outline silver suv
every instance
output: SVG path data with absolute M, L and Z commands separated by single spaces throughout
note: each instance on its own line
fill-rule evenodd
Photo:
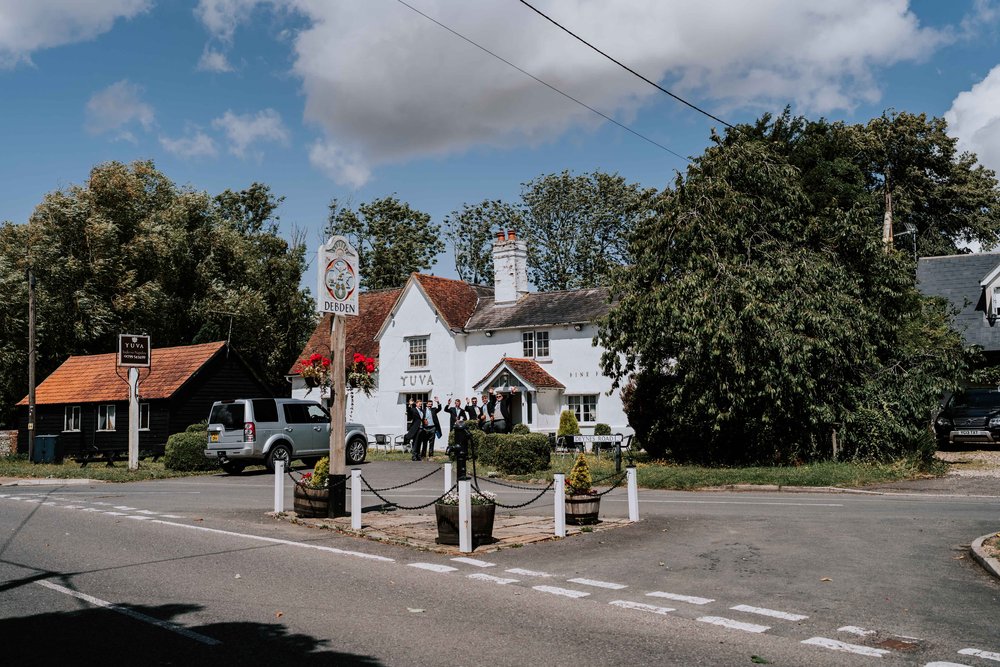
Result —
M 263 463 L 269 471 L 274 472 L 276 461 L 284 461 L 287 469 L 292 460 L 299 459 L 311 466 L 329 452 L 330 413 L 316 401 L 297 399 L 273 398 L 218 400 L 213 404 L 209 418 L 206 457 L 219 461 L 223 470 L 230 474 L 240 474 L 246 465 Z M 356 423 L 346 423 L 346 461 L 350 466 L 365 461 L 368 441 L 364 426 Z

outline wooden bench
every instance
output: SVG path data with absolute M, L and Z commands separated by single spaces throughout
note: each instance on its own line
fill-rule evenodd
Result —
M 120 447 L 107 447 L 103 448 L 95 446 L 82 449 L 72 455 L 72 459 L 76 462 L 80 464 L 81 468 L 85 467 L 92 462 L 105 461 L 107 467 L 114 467 L 115 460 L 127 460 L 128 456 L 128 450 Z

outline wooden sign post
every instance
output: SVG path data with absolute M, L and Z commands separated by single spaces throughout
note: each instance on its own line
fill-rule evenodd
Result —
M 130 470 L 138 470 L 139 438 L 139 423 L 140 417 L 138 387 L 139 381 L 139 368 L 151 368 L 151 344 L 149 335 L 120 334 L 117 362 L 117 366 L 128 368 L 129 405 L 128 422 L 128 466 Z
M 332 373 L 330 415 L 330 447 L 329 486 L 330 490 L 329 517 L 346 516 L 346 445 L 345 441 L 346 389 L 346 317 L 358 315 L 358 287 L 360 281 L 357 252 L 343 236 L 333 236 L 319 250 L 319 274 L 317 296 L 317 307 L 320 313 L 333 313 L 330 338 L 330 353 Z

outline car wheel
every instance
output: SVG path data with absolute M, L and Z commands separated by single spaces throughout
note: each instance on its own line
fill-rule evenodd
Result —
M 228 461 L 220 465 L 223 471 L 230 475 L 240 475 L 243 471 L 245 467 L 244 463 L 239 463 Z
M 286 472 L 290 469 L 291 455 L 291 449 L 286 445 L 274 445 L 270 450 L 265 460 L 265 465 L 269 472 L 274 473 L 277 461 L 284 461 L 284 468 Z
M 363 463 L 366 457 L 367 442 L 361 438 L 354 438 L 348 442 L 346 456 L 347 463 L 353 465 Z

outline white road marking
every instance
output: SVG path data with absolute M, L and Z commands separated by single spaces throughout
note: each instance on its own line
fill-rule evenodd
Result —
M 714 602 L 714 599 L 704 598 L 693 596 L 682 595 L 659 591 L 656 591 L 645 594 L 650 597 L 656 597 L 669 599 L 677 601 L 686 602 L 691 604 L 702 605 Z
M 512 574 L 524 576 L 551 577 L 552 575 L 547 573 L 525 569 L 519 568 L 512 568 L 505 571 Z
M 126 514 L 122 512 L 118 512 L 106 511 L 104 513 L 111 516 L 126 516 Z
M 803 641 L 800 643 L 818 646 L 836 651 L 852 653 L 872 657 L 881 657 L 890 653 L 889 650 L 857 645 L 821 637 L 814 637 Z
M 697 618 L 698 621 L 711 624 L 738 630 L 754 633 L 762 633 L 768 630 L 770 626 L 765 626 L 741 622 L 721 617 L 711 616 L 705 616 Z
M 659 607 L 654 605 L 624 600 L 616 600 L 609 603 L 611 605 L 624 608 L 650 612 L 658 614 L 666 614 L 675 611 L 675 609 L 666 607 Z
M 137 508 L 126 506 L 115 506 L 114 509 L 126 511 L 133 511 L 137 509 Z
M 853 634 L 860 636 L 865 636 L 875 634 L 875 630 L 868 630 L 855 626 L 843 626 L 837 629 L 840 632 L 845 632 Z
M 452 561 L 466 564 L 481 568 L 494 567 L 496 564 L 472 558 L 462 557 L 451 558 Z
M 499 577 L 482 573 L 467 574 L 468 578 L 490 582 L 502 585 L 516 583 L 520 580 L 515 579 Z
M 591 595 L 587 592 L 550 586 L 539 585 L 533 587 L 534 590 L 572 598 L 581 598 Z
M 736 605 L 729 609 L 739 611 L 791 621 L 800 621 L 808 618 L 808 616 L 765 608 L 755 607 L 747 605 Z
M 757 501 L 714 501 L 692 500 L 672 500 L 660 499 L 648 500 L 644 498 L 642 503 L 677 504 L 695 504 L 718 505 L 764 505 L 768 506 L 775 505 L 779 506 L 808 507 L 844 507 L 844 504 L 838 503 L 813 503 L 791 502 Z
M 150 523 L 171 526 L 180 528 L 236 537 L 300 548 L 313 549 L 327 552 L 383 562 L 397 562 L 393 558 L 313 544 L 298 542 L 276 538 L 266 537 L 198 526 L 165 521 L 161 519 L 150 519 Z
M 971 667 L 965 664 L 939 661 L 928 663 L 924 667 Z
M 83 509 L 84 512 L 104 512 L 100 508 L 88 507 Z
M 626 585 L 583 578 L 575 578 L 567 580 L 571 583 L 575 583 L 588 586 L 617 590 L 627 588 Z
M 92 596 L 84 594 L 45 580 L 40 580 L 35 583 L 55 591 L 66 594 L 89 603 L 95 606 L 104 608 L 176 633 L 208 645 L 221 645 L 219 641 L 192 631 L 179 625 L 151 617 L 146 615 Z
M 162 515 L 163 518 L 176 519 L 180 519 L 185 517 L 177 515 L 175 515 L 166 514 Z
M 160 513 L 148 510 L 138 510 L 139 515 L 140 514 L 151 515 L 156 515 Z
M 973 656 L 989 660 L 1000 661 L 1000 653 L 978 650 L 980 649 L 969 648 L 958 650 L 958 654 Z
M 407 564 L 411 567 L 417 568 L 440 573 L 444 573 L 457 571 L 457 568 L 445 565 L 433 563 L 427 563 L 420 562 L 414 563 Z
M 145 516 L 129 515 L 125 518 L 132 520 L 137 520 L 146 521 L 150 520 L 150 517 Z

